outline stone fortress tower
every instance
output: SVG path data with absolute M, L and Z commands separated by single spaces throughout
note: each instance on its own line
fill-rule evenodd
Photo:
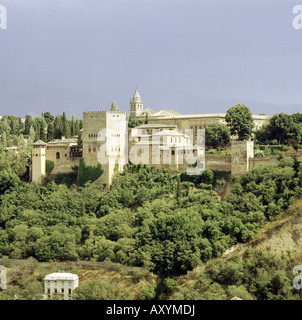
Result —
M 96 166 L 100 163 L 104 171 L 101 177 L 97 181 L 97 183 L 108 183 L 110 186 L 115 167 L 119 172 L 123 172 L 124 166 L 128 160 L 127 128 L 126 113 L 116 110 L 115 103 L 110 111 L 93 111 L 83 112 L 83 129 L 82 133 L 83 149 L 83 157 L 87 166 Z
M 32 181 L 35 181 L 39 183 L 42 182 L 42 181 L 46 174 L 46 143 L 40 140 L 34 143 L 32 149 L 32 168 L 35 170 L 32 170 Z
M 252 141 L 232 141 L 231 146 L 231 174 L 234 175 L 241 175 L 249 170 L 249 159 L 254 157 L 254 142 Z

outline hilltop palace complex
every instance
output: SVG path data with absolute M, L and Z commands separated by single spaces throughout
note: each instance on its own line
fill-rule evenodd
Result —
M 46 143 L 40 140 L 33 144 L 32 153 L 32 181 L 41 182 L 46 175 L 46 160 L 51 160 L 55 164 L 51 174 L 60 174 L 72 172 L 72 168 L 79 165 L 79 159 L 84 158 L 86 166 L 95 166 L 100 162 L 104 171 L 102 175 L 95 183 L 102 183 L 111 184 L 114 172 L 117 168 L 121 173 L 128 162 L 146 164 L 159 170 L 164 167 L 174 172 L 181 172 L 185 171 L 198 163 L 197 167 L 201 169 L 211 169 L 228 171 L 235 175 L 240 175 L 255 166 L 262 164 L 265 159 L 260 160 L 253 157 L 253 141 L 232 141 L 230 154 L 205 154 L 203 129 L 212 124 L 225 123 L 225 114 L 220 113 L 210 114 L 195 114 L 183 115 L 171 110 L 162 110 L 156 111 L 149 108 L 144 109 L 144 104 L 137 89 L 130 102 L 130 119 L 146 120 L 145 124 L 129 129 L 126 112 L 120 112 L 113 101 L 110 111 L 93 111 L 83 112 L 83 127 L 79 136 L 75 138 L 55 140 Z M 260 115 L 254 115 L 255 129 L 259 129 L 271 117 Z M 203 138 L 203 143 L 199 143 Z

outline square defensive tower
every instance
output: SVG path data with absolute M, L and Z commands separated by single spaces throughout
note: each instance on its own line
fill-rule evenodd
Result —
M 126 113 L 119 111 L 89 111 L 87 112 L 83 112 L 83 130 L 82 134 L 83 148 L 83 157 L 87 166 L 96 166 L 100 163 L 104 171 L 101 177 L 96 182 L 102 183 L 107 182 L 110 186 L 115 167 L 117 166 L 119 172 L 122 172 L 124 167 L 128 160 L 127 128 Z
M 234 175 L 241 175 L 245 172 L 249 170 L 249 158 L 253 158 L 254 152 L 254 145 L 253 141 L 232 141 L 231 148 L 231 174 Z

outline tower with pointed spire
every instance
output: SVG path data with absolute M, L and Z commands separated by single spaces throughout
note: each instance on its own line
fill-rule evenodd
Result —
M 130 102 L 130 116 L 133 117 L 137 117 L 141 115 L 143 111 L 143 102 L 139 93 L 137 89 L 136 87 L 136 89 L 133 96 L 132 100 Z

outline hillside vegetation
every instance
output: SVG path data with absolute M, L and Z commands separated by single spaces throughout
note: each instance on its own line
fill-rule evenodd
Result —
M 133 287 L 124 290 L 134 293 L 131 297 L 149 299 L 203 299 L 230 298 L 233 294 L 246 299 L 279 299 L 296 298 L 297 294 L 292 290 L 291 281 L 293 264 L 299 262 L 300 224 L 299 208 L 302 191 L 302 165 L 293 158 L 281 158 L 276 165 L 261 166 L 247 172 L 240 178 L 235 178 L 224 172 L 206 170 L 200 176 L 173 175 L 166 168 L 159 171 L 147 166 L 128 164 L 123 173 L 116 173 L 110 189 L 99 187 L 87 180 L 87 175 L 83 174 L 47 179 L 41 184 L 29 182 L 30 144 L 26 145 L 22 135 L 22 121 L 6 117 L 0 123 L 0 132 L 7 132 L 6 139 L 0 143 L 0 259 L 31 259 L 38 263 L 48 263 L 72 261 L 104 262 L 139 268 L 137 278 L 146 276 L 147 283 L 140 295 Z M 77 298 L 101 298 L 102 286 L 110 292 L 118 292 L 113 283 L 105 284 L 97 275 L 94 282 L 83 281 L 77 290 Z M 27 282 L 19 284 L 17 280 L 10 283 L 22 290 L 18 294 L 8 293 L 6 298 L 26 297 Z M 38 282 L 33 282 L 33 293 L 42 286 L 42 273 L 37 273 Z M 18 154 L 5 148 L 13 143 L 18 145 Z M 36 122 L 36 132 L 45 131 L 44 125 L 38 127 L 40 117 Z M 236 252 L 242 245 L 251 247 L 247 250 Z M 151 281 L 147 276 L 151 271 L 155 278 Z M 127 296 L 117 293 L 115 297 L 121 299 Z M 235 249 L 235 253 L 225 255 L 226 251 Z M 97 297 L 92 297 L 92 292 L 101 292 Z M 30 131 L 29 118 L 26 123 Z M 82 177 L 79 184 L 76 177 Z
M 91 183 L 77 189 L 75 185 L 69 189 L 64 185 L 58 185 L 53 182 L 46 185 L 18 182 L 0 196 L 0 254 L 14 258 L 25 258 L 31 256 L 40 261 L 91 259 L 102 261 L 106 259 L 123 264 L 142 267 L 161 275 L 176 275 L 185 273 L 211 258 L 218 257 L 227 249 L 238 242 L 245 242 L 251 239 L 263 224 L 276 218 L 290 203 L 294 196 L 298 196 L 301 189 L 301 166 L 293 160 L 285 158 L 280 161 L 278 165 L 257 168 L 246 173 L 239 183 L 235 183 L 230 194 L 222 201 L 213 195 L 213 191 L 204 189 L 203 179 L 209 179 L 209 172 L 205 172 L 200 178 L 200 183 L 182 182 L 178 176 L 172 177 L 169 171 L 156 172 L 150 167 L 130 164 L 125 172 L 117 175 L 110 190 L 104 192 Z
M 301 300 L 302 295 L 301 290 L 293 288 L 293 279 L 298 275 L 293 273 L 293 268 L 298 265 L 301 265 L 302 257 L 302 251 L 300 235 L 302 234 L 302 200 L 296 200 L 280 217 L 273 222 L 268 222 L 261 228 L 259 233 L 251 240 L 244 244 L 237 244 L 231 250 L 227 250 L 220 258 L 213 259 L 197 268 L 192 272 L 185 276 L 174 277 L 175 284 L 166 298 L 171 299 L 191 300 L 200 299 L 211 300 L 215 299 L 219 300 L 230 299 L 236 296 L 244 300 Z
M 156 287 L 160 280 L 158 277 L 140 268 L 127 267 L 116 263 L 83 261 L 75 262 L 38 262 L 35 258 L 30 258 L 25 260 L 11 259 L 4 257 L 0 259 L 0 264 L 5 265 L 7 273 L 7 289 L 0 293 L 0 300 L 8 300 L 12 299 L 23 300 L 40 300 L 44 298 L 44 279 L 46 275 L 55 272 L 61 271 L 74 273 L 78 275 L 80 284 L 77 290 L 77 299 L 102 300 L 120 300 L 144 299 L 154 295 Z M 52 299 L 59 299 L 55 295 Z
M 160 276 L 171 277 L 183 274 L 212 259 L 220 256 L 229 248 L 236 244 L 250 241 L 266 222 L 275 220 L 301 193 L 301 164 L 290 158 L 283 158 L 277 165 L 258 167 L 244 174 L 239 183 L 234 183 L 230 194 L 221 202 L 208 186 L 215 186 L 217 178 L 210 170 L 206 170 L 201 177 L 196 177 L 191 181 L 182 181 L 183 176 L 173 176 L 166 169 L 160 172 L 146 166 L 130 165 L 124 173 L 117 174 L 110 189 L 106 191 L 88 183 L 83 187 L 60 185 L 51 182 L 45 185 L 23 182 L 17 177 L 10 187 L 2 191 L 0 199 L 0 255 L 12 258 L 24 258 L 33 257 L 39 261 L 78 260 L 110 261 L 124 265 L 142 267 Z M 0 172 L 4 175 L 5 169 Z
M 225 252 L 221 257 L 210 259 L 185 275 L 166 277 L 162 277 L 149 273 L 146 269 L 128 267 L 107 261 L 103 262 L 80 261 L 76 262 L 39 262 L 32 258 L 25 260 L 15 260 L 5 257 L 0 260 L 0 264 L 7 265 L 8 277 L 8 289 L 0 295 L 0 299 L 8 299 L 14 297 L 18 299 L 41 299 L 43 290 L 43 280 L 46 274 L 60 270 L 75 273 L 79 276 L 80 285 L 76 292 L 75 298 L 92 300 L 99 299 L 134 299 L 207 300 L 231 299 L 235 296 L 245 300 L 287 299 L 294 300 L 301 300 L 300 290 L 293 289 L 292 282 L 294 277 L 293 270 L 294 266 L 301 264 L 302 254 L 300 235 L 302 231 L 302 211 L 301 206 L 302 200 L 296 200 L 279 218 L 272 222 L 267 222 L 251 240 L 244 244 L 237 244 Z

